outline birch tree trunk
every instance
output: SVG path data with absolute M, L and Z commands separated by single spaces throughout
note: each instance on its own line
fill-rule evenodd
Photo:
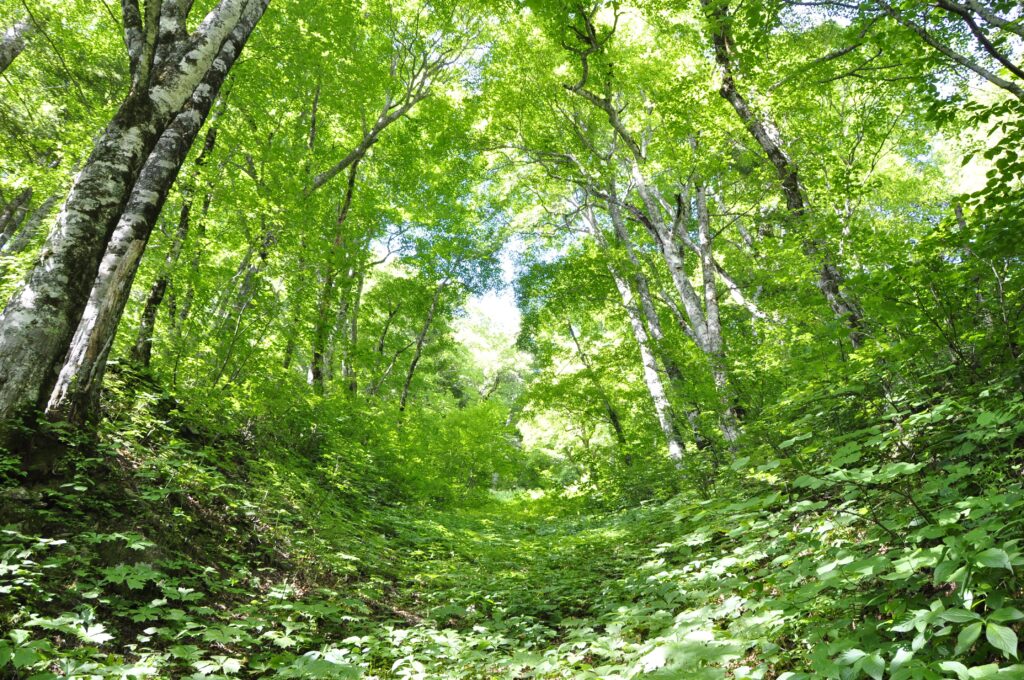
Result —
M 643 205 L 645 217 L 644 224 L 649 230 L 668 268 L 675 288 L 689 320 L 688 330 L 701 351 L 707 354 L 710 343 L 707 333 L 707 322 L 701 299 L 689 278 L 687 271 L 682 245 L 678 243 L 671 225 L 667 224 L 662 214 L 660 206 L 634 158 L 631 167 L 631 172 Z M 609 192 L 610 199 L 618 203 L 619 199 L 612 185 Z
M 665 438 L 669 457 L 678 463 L 682 462 L 684 450 L 675 422 L 674 415 L 658 369 L 656 356 L 651 346 L 650 338 L 639 309 L 631 286 L 614 264 L 609 263 L 608 268 L 614 280 L 640 352 L 644 382 L 652 401 L 659 425 Z M 608 206 L 612 221 L 617 231 L 623 223 L 618 203 L 612 199 Z M 597 237 L 598 226 L 592 222 L 591 226 Z M 614 183 L 609 187 L 614 193 Z
M 626 312 L 634 337 L 639 347 L 644 382 L 652 401 L 658 422 L 666 441 L 669 458 L 678 463 L 682 461 L 684 449 L 675 424 L 671 406 L 659 372 L 655 355 L 652 349 L 649 337 L 631 287 L 625 278 L 614 265 L 609 264 L 608 269 L 612 275 L 621 298 L 623 307 Z
M 178 104 L 179 111 L 164 130 L 142 168 L 110 237 L 84 309 L 45 409 L 48 417 L 82 423 L 93 414 L 109 352 L 140 261 L 164 202 L 191 147 L 211 108 L 228 73 L 270 0 L 251 0 L 238 3 L 231 21 L 222 23 L 227 36 L 218 41 L 201 79 L 194 83 L 188 99 Z M 161 30 L 170 30 L 172 22 L 161 20 Z M 231 4 L 229 0 L 222 0 L 222 7 Z
M 731 20 L 727 3 L 720 0 L 701 0 L 712 28 L 712 42 L 716 60 L 722 71 L 722 84 L 719 92 L 731 105 L 749 132 L 761 148 L 776 171 L 788 209 L 794 216 L 801 217 L 809 212 L 809 204 L 796 167 L 784 147 L 780 130 L 774 121 L 763 112 L 755 112 L 744 95 L 737 88 L 733 73 Z M 854 348 L 859 347 L 863 340 L 863 316 L 858 303 L 843 291 L 843 277 L 826 245 L 813 239 L 805 239 L 803 243 L 804 252 L 818 261 L 818 286 L 836 317 L 843 320 L 850 329 L 849 338 Z
M 220 0 L 193 33 L 166 47 L 167 60 L 156 70 L 151 69 L 157 47 L 155 24 L 161 24 L 160 17 L 147 16 L 145 27 L 134 0 L 124 0 L 125 34 L 132 74 L 132 89 L 96 143 L 91 154 L 74 181 L 40 259 L 20 291 L 16 293 L 0 317 L 0 421 L 8 420 L 41 404 L 51 392 L 70 341 L 86 307 L 110 236 L 122 215 L 145 163 L 164 131 L 181 112 L 209 72 L 227 69 L 220 52 L 252 2 L 257 18 L 269 0 Z M 133 211 L 149 210 L 162 200 L 159 195 L 136 193 Z M 175 11 L 191 4 L 187 0 L 163 3 Z
M 722 335 L 717 288 L 716 269 L 713 257 L 711 228 L 707 202 L 706 187 L 698 182 L 696 189 L 696 200 L 698 231 L 698 245 L 701 257 L 701 267 L 705 308 L 707 352 L 711 366 L 715 386 L 722 404 L 722 410 L 720 416 L 720 427 L 724 438 L 731 446 L 738 438 L 738 429 L 730 398 L 726 367 L 726 360 Z
M 24 19 L 19 21 L 5 31 L 0 39 L 0 74 L 2 74 L 20 54 L 25 49 L 25 37 L 31 30 L 31 25 L 27 19 Z
M 655 307 L 649 281 L 643 272 L 642 265 L 623 222 L 619 219 L 612 222 L 618 239 L 623 245 L 634 269 L 634 278 L 641 307 L 647 322 L 647 327 L 670 385 L 678 390 L 683 385 L 684 377 L 681 369 L 669 353 L 665 343 L 664 329 Z M 697 449 L 702 451 L 709 446 L 709 442 L 701 431 L 697 410 L 690 410 L 685 414 L 691 429 Z M 692 337 L 693 333 L 685 319 L 679 318 L 685 331 Z M 674 420 L 674 424 L 678 427 L 678 423 Z

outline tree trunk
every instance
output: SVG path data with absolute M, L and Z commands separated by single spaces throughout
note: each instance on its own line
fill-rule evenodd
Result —
M 426 339 L 434 319 L 441 295 L 448 282 L 443 281 L 437 285 L 422 328 L 417 337 L 414 355 L 407 372 L 402 391 L 399 410 L 404 412 L 408 398 L 412 381 L 418 364 L 421 358 Z
M 151 362 L 153 342 L 157 313 L 162 303 L 169 284 L 171 272 L 179 257 L 188 233 L 190 222 L 191 202 L 186 198 L 183 202 L 173 243 L 165 259 L 164 268 L 153 282 L 141 317 L 134 344 L 130 351 L 132 361 L 142 368 L 148 368 Z
M 669 458 L 678 463 L 682 461 L 684 449 L 675 424 L 671 406 L 657 367 L 657 363 L 640 311 L 637 307 L 632 289 L 627 281 L 613 265 L 609 263 L 608 268 L 612 275 L 618 290 L 632 330 L 640 352 L 644 382 L 652 401 L 658 422 L 666 441 Z
M 696 184 L 696 198 L 698 233 L 698 246 L 700 251 L 705 307 L 707 354 L 711 367 L 714 383 L 722 405 L 719 421 L 722 434 L 731 447 L 738 438 L 738 429 L 729 394 L 725 356 L 720 317 L 715 263 L 713 257 L 710 218 L 707 203 L 706 187 L 702 184 Z
M 25 44 L 25 37 L 31 30 L 31 25 L 27 19 L 24 19 L 19 21 L 5 31 L 0 39 L 0 74 L 6 71 L 17 56 L 24 50 Z
M 111 235 L 80 319 L 46 407 L 47 417 L 81 423 L 92 416 L 110 349 L 142 255 L 166 197 L 230 69 L 270 0 L 256 0 L 250 3 L 240 0 L 222 0 L 219 9 L 232 8 L 230 15 L 215 22 L 224 34 L 222 38 L 208 42 L 206 68 L 188 81 L 191 86 L 185 97 L 172 99 L 161 85 L 154 86 L 150 95 L 155 111 L 165 107 L 176 114 L 163 131 L 140 171 Z
M 358 326 L 361 303 L 361 297 L 365 281 L 365 274 L 361 270 L 357 276 L 356 287 L 353 295 L 352 308 L 350 313 L 348 334 L 347 353 L 345 367 L 345 375 L 348 380 L 348 391 L 353 395 L 358 392 L 358 372 L 356 366 L 356 352 L 358 340 Z
M 701 0 L 712 27 L 712 40 L 716 61 L 722 70 L 723 80 L 720 93 L 730 104 L 763 151 L 776 171 L 788 209 L 794 215 L 800 217 L 807 214 L 809 206 L 797 169 L 784 148 L 780 130 L 773 120 L 762 112 L 756 114 L 735 84 L 731 52 L 732 37 L 727 3 L 716 0 Z M 836 317 L 844 320 L 850 330 L 849 338 L 854 348 L 859 347 L 863 340 L 863 317 L 858 304 L 842 290 L 843 278 L 825 244 L 806 238 L 803 243 L 804 253 L 818 260 L 818 286 Z
M 668 350 L 662 324 L 655 308 L 649 282 L 643 271 L 641 261 L 637 255 L 624 223 L 621 219 L 612 221 L 618 240 L 623 244 L 634 270 L 634 279 L 649 333 L 656 351 L 656 356 L 660 361 L 671 386 L 676 390 L 680 390 L 685 380 L 682 371 Z M 711 444 L 701 431 L 696 411 L 690 410 L 686 414 L 697 448 L 702 451 Z M 678 429 L 678 424 L 674 418 L 673 423 Z M 684 322 L 684 326 L 689 330 L 689 324 Z
M 328 272 L 321 287 L 317 305 L 317 315 L 311 340 L 311 360 L 308 381 L 316 394 L 320 395 L 324 394 L 324 383 L 325 379 L 327 350 L 330 326 L 328 319 L 331 318 L 330 309 L 334 297 L 335 279 L 333 270 Z
M 0 249 L 0 254 L 7 255 L 14 255 L 25 250 L 43 222 L 48 218 L 54 207 L 60 199 L 60 195 L 55 194 L 48 197 L 29 217 L 22 228 L 15 233 L 13 237 Z
M 383 356 L 387 337 L 391 324 L 400 310 L 401 306 L 400 304 L 394 308 L 389 310 L 387 318 L 384 323 L 376 344 L 376 351 L 379 356 Z
M 5 246 L 15 234 L 25 217 L 33 193 L 31 188 L 26 188 L 17 195 L 0 213 L 0 253 L 4 250 Z
M 332 315 L 331 311 L 334 305 L 337 285 L 337 262 L 344 256 L 349 254 L 345 252 L 344 228 L 351 207 L 359 163 L 363 157 L 358 157 L 350 164 L 345 194 L 335 224 L 335 231 L 325 265 L 325 272 L 318 299 L 317 314 L 312 337 L 312 356 L 309 377 L 309 382 L 317 394 L 323 394 L 326 374 L 329 369 L 329 342 L 338 323 L 335 316 L 343 319 L 347 314 L 347 307 L 343 307 L 337 315 Z
M 241 17 L 248 0 L 221 0 L 192 35 L 175 46 L 175 58 L 151 79 L 145 57 L 156 47 L 144 39 L 138 20 L 137 5 L 125 0 L 126 36 L 133 73 L 133 88 L 102 134 L 74 182 L 41 257 L 20 291 L 11 299 L 0 318 L 0 421 L 11 419 L 43 403 L 51 391 L 75 329 L 87 305 L 106 246 L 145 163 L 165 128 L 175 119 L 210 70 L 223 67 L 214 62 Z M 269 0 L 256 0 L 257 15 Z M 139 200 L 159 200 L 139 195 Z
M 651 398 L 659 425 L 665 438 L 669 457 L 680 464 L 683 458 L 684 448 L 676 426 L 672 408 L 658 370 L 656 355 L 652 349 L 648 332 L 636 302 L 632 288 L 616 267 L 609 261 L 608 268 L 614 280 L 640 352 L 644 382 Z M 614 184 L 610 183 L 610 199 L 608 203 L 609 213 L 617 233 L 624 228 L 619 205 L 616 198 Z M 599 239 L 598 226 L 592 222 L 592 228 Z
M 632 165 L 632 175 L 644 206 L 645 219 L 644 224 L 650 232 L 669 270 L 675 289 L 682 303 L 689 321 L 688 331 L 702 352 L 707 352 L 708 342 L 706 335 L 707 325 L 700 297 L 691 283 L 686 267 L 683 246 L 679 244 L 670 225 L 666 224 L 659 204 L 635 160 Z M 618 205 L 618 199 L 613 184 L 609 190 L 610 203 L 615 202 L 617 206 L 613 214 L 613 219 L 622 220 Z

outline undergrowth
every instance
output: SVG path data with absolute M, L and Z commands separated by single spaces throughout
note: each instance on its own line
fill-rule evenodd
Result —
M 5 458 L 0 527 L 0 677 L 41 679 L 62 677 L 613 678 L 1008 678 L 1024 677 L 1017 655 L 1022 603 L 1024 492 L 1021 481 L 1024 399 L 1011 381 L 967 392 L 899 402 L 850 430 L 833 430 L 811 416 L 794 419 L 785 439 L 762 437 L 724 473 L 712 500 L 686 495 L 617 510 L 548 490 L 502 492 L 442 509 L 378 491 L 374 495 L 331 483 L 336 461 L 232 438 L 206 436 L 171 418 L 150 417 L 147 404 L 106 425 L 95 440 L 72 442 L 54 482 L 28 484 L 11 460 Z

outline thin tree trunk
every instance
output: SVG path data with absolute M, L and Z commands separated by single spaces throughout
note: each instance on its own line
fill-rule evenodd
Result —
M 672 227 L 665 222 L 659 204 L 635 160 L 632 165 L 633 179 L 644 205 L 646 218 L 643 222 L 650 232 L 669 270 L 675 289 L 682 303 L 689 321 L 689 331 L 701 351 L 706 353 L 708 345 L 707 324 L 700 297 L 690 281 L 681 244 L 677 243 Z M 615 202 L 616 207 L 613 213 L 613 219 L 622 220 L 617 196 L 614 185 L 609 185 L 609 203 Z
M 683 462 L 684 448 L 676 426 L 674 414 L 658 369 L 656 355 L 652 349 L 648 331 L 644 324 L 642 314 L 635 301 L 634 292 L 628 282 L 614 265 L 609 261 L 608 268 L 614 280 L 640 352 L 644 382 L 652 401 L 658 422 L 666 441 L 669 458 L 678 463 Z M 609 184 L 610 198 L 608 202 L 609 213 L 617 232 L 624 226 L 613 183 Z M 599 239 L 598 225 L 592 222 L 591 227 Z
M 270 0 L 258 0 L 249 4 L 245 12 L 239 7 L 226 38 L 218 43 L 206 71 L 193 88 L 185 109 L 178 113 L 164 131 L 142 169 L 120 218 L 111 235 L 88 299 L 46 407 L 47 417 L 81 423 L 95 415 L 95 408 L 110 349 L 140 261 L 164 202 L 190 149 L 216 98 L 227 74 Z
M 399 410 L 404 412 L 407 402 L 413 378 L 418 364 L 421 358 L 426 339 L 434 319 L 441 295 L 448 282 L 443 281 L 437 285 L 422 328 L 416 339 L 414 356 L 407 371 L 400 400 Z
M 586 373 L 601 399 L 606 414 L 620 445 L 625 445 L 627 442 L 618 412 L 612 404 L 609 397 L 597 378 L 589 358 L 583 349 L 570 320 L 567 325 L 570 336 L 577 350 L 577 354 L 584 366 Z
M 634 270 L 634 278 L 641 307 L 647 322 L 647 327 L 654 345 L 657 350 L 656 354 L 662 365 L 671 385 L 677 390 L 681 389 L 684 379 L 682 371 L 669 352 L 661 322 L 654 305 L 649 282 L 643 272 L 642 265 L 622 220 L 613 220 L 617 238 L 623 244 Z M 691 410 L 686 413 L 687 420 L 690 425 L 696 447 L 702 451 L 711 444 L 701 431 L 696 410 Z M 673 308 L 673 312 L 679 314 L 683 326 L 689 331 L 689 324 L 684 321 L 678 308 Z M 675 417 L 672 424 L 678 428 Z
M 349 321 L 347 353 L 345 366 L 349 392 L 354 395 L 358 392 L 358 371 L 356 365 L 356 354 L 358 339 L 359 316 L 361 304 L 361 298 L 365 281 L 365 274 L 360 270 L 357 279 Z
M 608 267 L 612 275 L 619 293 L 641 355 L 643 378 L 652 402 L 658 422 L 666 441 L 669 458 L 678 463 L 682 461 L 684 449 L 675 424 L 671 406 L 657 367 L 657 362 L 639 309 L 636 304 L 633 292 L 629 284 L 619 271 L 610 263 Z
M 276 234 L 265 225 L 265 217 L 260 219 L 264 223 L 258 247 L 254 249 L 258 260 L 253 263 L 252 252 L 247 253 L 246 259 L 240 267 L 240 271 L 243 275 L 233 300 L 231 313 L 224 312 L 228 319 L 237 318 L 251 302 L 257 291 L 258 278 L 266 265 L 269 256 L 270 248 L 276 240 Z
M 54 207 L 60 200 L 60 195 L 55 194 L 48 197 L 29 217 L 22 228 L 15 233 L 12 239 L 7 242 L 0 250 L 0 254 L 7 255 L 12 255 L 23 252 L 37 232 L 42 224 L 50 215 Z
M 376 351 L 379 356 L 383 356 L 385 348 L 386 339 L 392 322 L 402 306 L 399 305 L 389 311 L 376 345 Z
M 328 344 L 330 310 L 335 286 L 334 271 L 328 271 L 320 290 L 317 307 L 317 315 L 311 340 L 311 360 L 308 381 L 316 394 L 320 395 L 324 394 L 324 385 Z
M 161 270 L 151 286 L 136 334 L 136 339 L 130 351 L 131 360 L 142 368 L 148 368 L 151 362 L 153 340 L 157 315 L 168 289 L 172 272 L 177 263 L 189 232 L 191 223 L 192 196 L 194 188 L 195 174 L 193 174 L 190 185 L 182 191 L 182 205 L 174 238 Z M 197 168 L 201 167 L 215 146 L 218 129 L 214 126 L 209 128 L 202 150 L 194 163 Z M 205 218 L 213 196 L 208 193 L 204 199 L 200 217 Z M 176 327 L 176 316 L 173 296 L 171 310 L 172 329 Z
M 151 362 L 153 340 L 157 315 L 169 285 L 171 272 L 179 257 L 188 233 L 190 225 L 191 202 L 186 198 L 182 203 L 177 230 L 170 250 L 165 258 L 164 267 L 152 284 L 137 330 L 135 343 L 130 351 L 132 360 L 141 367 L 148 368 Z
M 368 386 L 366 391 L 368 395 L 373 396 L 378 394 L 386 379 L 389 377 L 402 354 L 413 346 L 416 341 L 414 340 L 394 352 L 388 365 L 375 382 Z
M 27 18 L 19 21 L 5 31 L 0 39 L 0 74 L 2 74 L 20 54 L 25 49 L 25 37 L 31 30 L 31 25 Z
M 734 412 L 730 400 L 717 290 L 716 269 L 713 257 L 710 218 L 707 203 L 706 187 L 702 184 L 696 184 L 696 198 L 698 233 L 698 246 L 700 250 L 707 331 L 707 352 L 716 389 L 722 404 L 722 408 L 719 421 L 722 434 L 731 447 L 738 438 L 739 434 Z
M 323 280 L 318 298 L 317 315 L 312 337 L 312 356 L 310 368 L 309 381 L 317 394 L 323 394 L 325 375 L 328 370 L 329 341 L 337 325 L 336 316 L 343 318 L 347 313 L 347 305 L 341 309 L 337 315 L 332 315 L 330 310 L 334 307 L 337 284 L 336 262 L 345 254 L 344 228 L 351 206 L 361 156 L 349 166 L 348 178 L 344 198 L 335 225 L 335 232 L 327 258 Z
M 33 193 L 31 188 L 26 188 L 17 195 L 0 213 L 0 252 L 4 251 L 4 247 L 15 234 L 24 219 L 29 207 L 29 203 Z

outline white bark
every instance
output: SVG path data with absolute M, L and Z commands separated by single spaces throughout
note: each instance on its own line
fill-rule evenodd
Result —
M 659 250 L 668 268 L 674 285 L 688 317 L 695 341 L 702 352 L 708 353 L 709 341 L 707 334 L 707 325 L 700 297 L 693 286 L 687 273 L 682 249 L 674 236 L 674 231 L 664 218 L 660 207 L 638 165 L 634 161 L 631 168 L 634 182 L 644 205 L 647 221 Z M 617 202 L 617 197 L 612 190 L 610 197 Z
M 698 245 L 700 253 L 705 303 L 706 337 L 708 345 L 706 351 L 711 367 L 713 378 L 722 406 L 719 421 L 722 434 L 726 441 L 732 444 L 738 439 L 739 434 L 736 419 L 731 405 L 719 309 L 716 274 L 716 268 L 713 257 L 711 228 L 707 202 L 706 187 L 699 183 L 696 188 L 696 200 L 698 231 Z
M 266 6 L 265 0 L 251 4 L 221 46 L 216 59 L 190 97 L 189 106 L 178 114 L 164 132 L 144 165 L 122 214 L 111 236 L 90 293 L 90 297 L 73 336 L 63 365 L 46 407 L 48 416 L 80 421 L 91 415 L 106 366 L 106 361 L 140 261 L 164 202 L 228 72 Z
M 221 0 L 195 32 L 174 49 L 173 60 L 151 76 L 152 84 L 143 89 L 134 88 L 98 140 L 93 151 L 73 183 L 67 199 L 37 263 L 23 288 L 13 297 L 0 317 L 0 422 L 38 405 L 54 384 L 68 344 L 85 309 L 109 239 L 119 221 L 145 163 L 161 135 L 178 114 L 195 115 L 181 110 L 209 72 L 226 72 L 228 63 L 218 56 L 249 3 L 261 13 L 269 0 Z M 135 196 L 136 205 L 155 205 L 160 199 L 140 193 Z M 121 266 L 107 271 L 127 271 Z
M 781 131 L 774 121 L 762 112 L 755 112 L 744 95 L 737 88 L 734 77 L 732 59 L 732 36 L 729 26 L 730 18 L 727 4 L 710 0 L 702 0 L 712 31 L 711 38 L 716 60 L 722 72 L 721 96 L 729 102 L 747 129 L 761 148 L 776 171 L 788 209 L 794 216 L 801 217 L 809 212 L 809 203 L 797 169 L 783 146 Z M 842 275 L 824 244 L 806 238 L 803 244 L 804 252 L 818 261 L 818 286 L 836 317 L 844 320 L 850 329 L 849 338 L 855 349 L 863 340 L 862 324 L 862 313 L 857 302 L 844 292 Z
M 650 338 L 632 289 L 628 282 L 618 269 L 610 261 L 608 267 L 619 293 L 635 339 L 639 347 L 644 382 L 652 401 L 658 423 L 665 438 L 669 457 L 676 462 L 682 462 L 684 449 L 675 424 L 671 405 L 659 372 L 655 353 L 652 348 Z M 608 207 L 613 224 L 622 225 L 622 219 L 618 202 L 610 201 Z M 601 238 L 597 224 L 591 220 L 591 227 L 596 238 Z M 614 185 L 610 188 L 614 193 Z
M 0 74 L 2 74 L 25 48 L 25 37 L 31 30 L 31 25 L 27 19 L 19 21 L 7 29 L 0 38 Z
M 608 268 L 612 275 L 621 298 L 623 307 L 626 312 L 634 337 L 639 347 L 644 382 L 650 396 L 659 425 L 666 440 L 669 458 L 678 462 L 682 461 L 684 450 L 676 429 L 671 406 L 658 369 L 656 357 L 652 350 L 649 337 L 629 283 L 613 265 L 609 264 Z

